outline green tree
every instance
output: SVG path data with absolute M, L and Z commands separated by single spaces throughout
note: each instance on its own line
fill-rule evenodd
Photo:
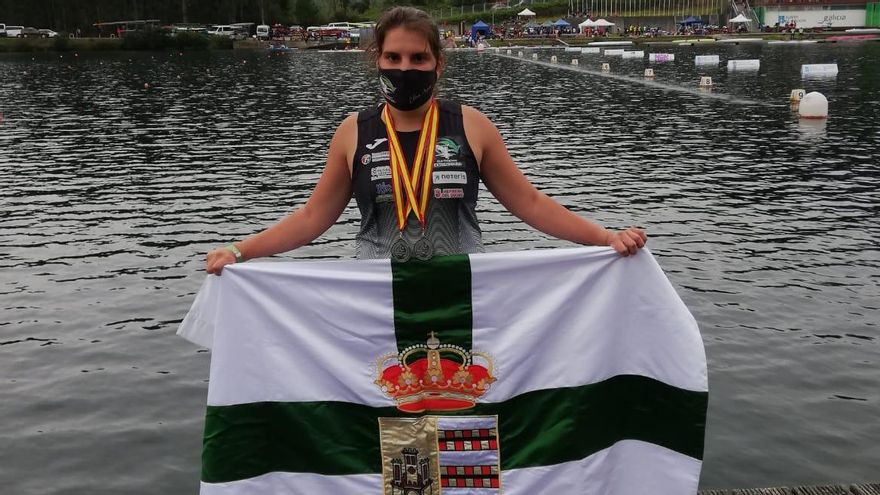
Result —
M 303 25 L 315 25 L 321 23 L 321 17 L 320 12 L 313 0 L 295 0 L 294 11 L 294 16 L 297 21 L 298 22 Z

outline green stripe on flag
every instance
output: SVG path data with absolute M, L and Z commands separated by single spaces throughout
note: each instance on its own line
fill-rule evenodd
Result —
M 499 404 L 481 404 L 459 415 L 498 415 L 502 470 L 548 465 L 581 459 L 625 439 L 640 440 L 662 446 L 697 459 L 702 459 L 708 393 L 680 389 L 643 376 L 621 375 L 596 383 L 577 387 L 533 391 Z M 290 403 L 262 402 L 236 405 L 208 407 L 204 438 L 202 481 L 212 483 L 241 480 L 276 471 L 315 473 L 329 475 L 381 473 L 378 417 L 412 416 L 391 407 L 381 408 L 342 402 L 306 402 Z
M 413 260 L 403 263 L 392 263 L 395 331 L 399 351 L 411 345 L 424 345 L 432 330 L 443 344 L 454 344 L 468 349 L 472 349 L 472 318 L 470 261 L 467 255 L 438 256 L 428 262 Z

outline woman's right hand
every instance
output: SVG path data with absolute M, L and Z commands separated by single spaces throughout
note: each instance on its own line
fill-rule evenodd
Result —
M 236 257 L 231 250 L 224 248 L 218 248 L 209 252 L 206 257 L 206 272 L 209 274 L 221 275 L 222 270 L 225 265 L 236 263 Z

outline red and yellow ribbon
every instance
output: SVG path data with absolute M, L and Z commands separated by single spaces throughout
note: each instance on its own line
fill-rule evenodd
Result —
M 431 104 L 425 116 L 420 133 L 411 176 L 395 129 L 388 104 L 383 112 L 388 140 L 392 177 L 392 187 L 399 228 L 402 232 L 405 228 L 407 217 L 414 210 L 423 230 L 426 224 L 426 215 L 435 157 L 435 151 L 439 122 L 439 113 L 435 99 Z

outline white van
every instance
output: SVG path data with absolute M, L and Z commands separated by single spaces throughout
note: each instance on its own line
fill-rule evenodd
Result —
M 256 28 L 256 37 L 259 39 L 268 39 L 270 36 L 270 25 L 258 25 Z
M 215 25 L 206 32 L 210 35 L 219 36 L 233 37 L 236 33 L 236 29 L 230 25 Z
M 5 27 L 6 37 L 21 37 L 21 34 L 25 26 L 16 26 L 8 25 Z

